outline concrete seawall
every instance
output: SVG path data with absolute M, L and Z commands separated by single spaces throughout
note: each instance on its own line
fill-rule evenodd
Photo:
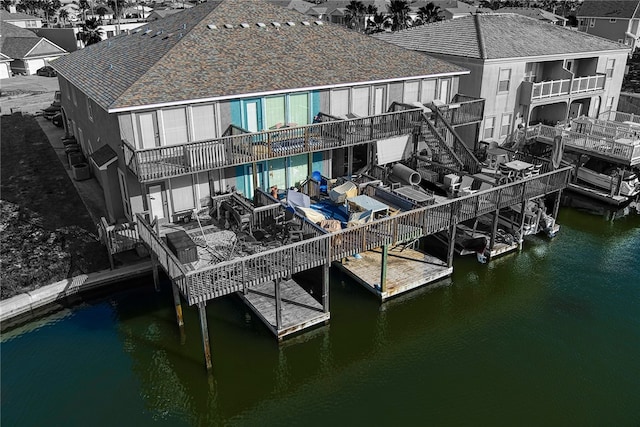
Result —
M 80 275 L 38 288 L 30 292 L 18 295 L 0 302 L 0 322 L 4 322 L 32 312 L 51 304 L 65 300 L 69 296 L 76 295 L 122 281 L 150 274 L 152 270 L 150 261 L 144 261 L 138 263 L 121 267 L 114 270 L 108 270 L 87 274 Z

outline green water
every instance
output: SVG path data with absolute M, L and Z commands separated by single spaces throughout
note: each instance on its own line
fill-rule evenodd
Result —
M 438 287 L 419 290 L 382 305 L 369 293 L 338 273 L 331 277 L 331 324 L 279 346 L 259 320 L 234 296 L 217 300 L 207 306 L 214 367 L 213 376 L 206 375 L 197 312 L 192 308 L 185 309 L 186 341 L 181 343 L 167 286 L 157 294 L 149 283 L 123 291 L 111 297 L 91 300 L 3 333 L 1 349 L 2 365 L 1 426 L 287 425 L 322 426 L 332 425 L 633 426 L 640 426 L 640 214 L 611 221 L 564 207 L 558 220 L 563 229 L 555 239 L 535 238 L 528 240 L 525 250 L 480 266 L 473 257 L 456 259 L 453 276 Z

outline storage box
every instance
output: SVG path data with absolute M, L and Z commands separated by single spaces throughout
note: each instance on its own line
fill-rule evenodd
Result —
M 198 257 L 197 248 L 195 244 L 185 231 L 179 231 L 166 234 L 167 245 L 172 252 L 177 256 L 178 260 L 184 264 L 186 263 L 198 261 Z

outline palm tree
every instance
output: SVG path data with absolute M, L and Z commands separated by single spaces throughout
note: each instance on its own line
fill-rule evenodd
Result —
M 101 21 L 103 20 L 105 15 L 108 13 L 108 9 L 103 5 L 101 5 L 97 7 L 95 11 L 98 15 L 99 16 Z
M 412 20 L 410 16 L 409 17 L 410 8 L 406 0 L 391 0 L 390 4 L 387 7 L 389 15 L 391 22 L 391 27 L 392 31 L 396 31 L 400 30 L 405 29 L 411 26 Z
M 351 28 L 361 31 L 363 26 L 363 19 L 366 13 L 366 9 L 364 5 L 361 1 L 355 0 L 351 0 L 349 4 L 345 8 L 347 12 L 346 19 L 347 17 L 347 25 Z
M 390 27 L 389 17 L 384 14 L 380 13 L 376 13 L 368 19 L 367 28 L 367 33 L 369 34 L 381 32 L 384 32 L 386 28 Z
M 86 22 L 82 26 L 81 31 L 78 35 L 81 41 L 87 46 L 100 42 L 102 39 L 102 31 L 99 27 L 100 23 L 96 17 L 84 21 Z
M 435 5 L 432 1 L 425 6 L 419 7 L 417 15 L 416 25 L 421 25 L 429 23 L 443 20 L 444 18 L 440 15 L 441 11 L 440 7 Z
M 124 0 L 109 0 L 107 4 L 110 8 L 114 10 L 114 18 L 117 18 L 122 16 L 125 8 L 126 8 L 126 1 Z
M 67 20 L 69 17 L 69 12 L 65 9 L 61 9 L 58 13 L 58 17 L 60 22 L 63 26 L 65 25 Z

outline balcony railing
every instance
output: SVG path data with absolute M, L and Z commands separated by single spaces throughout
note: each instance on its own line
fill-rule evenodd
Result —
M 245 164 L 264 160 L 344 147 L 415 132 L 421 120 L 422 109 L 417 109 L 387 113 L 379 115 L 347 120 L 330 121 L 304 126 L 250 133 L 234 134 L 211 140 L 201 141 L 177 145 L 137 150 L 129 141 L 123 140 L 123 148 L 125 161 L 128 166 L 138 177 L 141 182 L 145 182 L 192 173 Z
M 634 129 L 638 130 L 639 129 L 637 125 L 640 125 L 640 115 L 608 110 L 600 114 L 599 118 L 603 120 L 613 121 L 628 125 L 629 127 L 634 126 Z
M 461 94 L 456 94 L 451 102 L 444 106 L 436 107 L 442 117 L 448 121 L 450 125 L 454 127 L 474 123 L 481 122 L 483 119 L 485 100 L 481 98 L 476 98 Z
M 599 91 L 604 89 L 606 78 L 605 74 L 598 74 L 592 76 L 578 77 L 571 79 L 565 79 L 546 81 L 536 83 L 530 82 L 523 82 L 521 90 L 523 103 L 528 103 L 534 101 L 569 95 Z

